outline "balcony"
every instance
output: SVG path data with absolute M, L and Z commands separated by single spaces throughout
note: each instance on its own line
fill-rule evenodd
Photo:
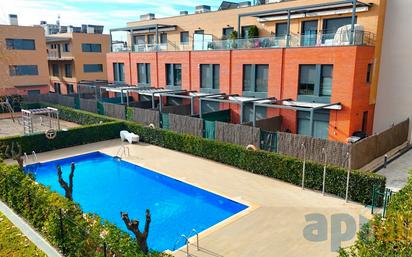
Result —
M 75 58 L 69 53 L 65 53 L 67 52 L 62 53 L 59 49 L 47 49 L 48 56 L 48 60 L 72 60 Z
M 193 44 L 185 44 L 170 42 L 166 44 L 146 44 L 134 45 L 133 49 L 125 47 L 113 49 L 113 52 L 156 52 L 179 51 L 189 51 L 193 50 L 198 51 L 226 50 L 245 49 L 296 48 L 307 47 L 319 47 L 342 46 L 373 46 L 375 43 L 375 34 L 369 32 L 363 31 L 328 33 L 320 32 L 308 35 L 300 35 L 296 34 L 288 36 L 278 36 L 244 39 L 218 40 L 214 40 L 199 42 L 194 41 Z

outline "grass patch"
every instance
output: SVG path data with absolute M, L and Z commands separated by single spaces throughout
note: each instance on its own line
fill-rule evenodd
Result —
M 16 227 L 0 212 L 0 256 L 17 257 L 25 257 L 44 256 L 48 256 L 40 250 Z

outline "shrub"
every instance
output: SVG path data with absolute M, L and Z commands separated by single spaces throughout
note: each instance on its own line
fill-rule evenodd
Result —
M 284 156 L 279 154 L 262 151 L 248 151 L 244 147 L 217 141 L 213 141 L 202 138 L 184 134 L 180 134 L 167 130 L 151 129 L 132 122 L 125 122 L 127 129 L 140 135 L 142 140 L 147 143 L 156 145 L 178 151 L 191 154 L 239 168 L 253 173 L 281 180 L 296 185 L 301 185 L 303 161 L 296 158 Z M 373 185 L 377 185 L 382 191 L 385 187 L 386 177 L 371 173 L 355 170 L 351 171 L 349 191 L 349 199 L 358 202 L 366 204 L 370 204 L 372 195 Z M 325 188 L 326 192 L 341 197 L 345 197 L 346 191 L 346 183 L 347 171 L 341 168 L 332 166 L 328 166 Z M 311 189 L 318 190 L 322 190 L 323 172 L 323 165 L 308 161 L 305 178 L 305 187 Z
M 354 245 L 346 249 L 341 249 L 339 253 L 341 257 L 363 257 L 386 256 L 397 257 L 412 256 L 412 178 L 411 176 L 406 187 L 392 197 L 388 205 L 386 217 L 384 218 L 380 215 L 376 215 L 371 221 L 363 226 Z
M 0 199 L 22 216 L 47 238 L 50 243 L 61 251 L 67 256 L 103 256 L 103 243 L 107 244 L 109 256 L 145 256 L 138 248 L 137 244 L 129 234 L 122 231 L 114 225 L 94 214 L 85 214 L 81 211 L 80 206 L 68 200 L 62 196 L 39 184 L 35 183 L 32 176 L 27 175 L 16 166 L 8 166 L 0 162 Z M 150 256 L 167 256 L 165 255 L 152 252 Z M 62 223 L 64 232 L 62 237 L 60 221 Z M 106 234 L 104 239 L 101 237 L 102 233 Z M 60 211 L 62 215 L 60 220 Z

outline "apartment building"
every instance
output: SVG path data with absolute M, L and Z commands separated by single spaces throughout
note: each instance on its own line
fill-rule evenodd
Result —
M 279 100 L 279 105 L 288 103 L 288 106 L 257 109 L 258 117 L 282 116 L 282 130 L 344 142 L 356 132 L 372 134 L 377 84 L 386 0 L 358 1 L 320 0 L 296 0 L 253 6 L 248 4 L 228 5 L 225 1 L 219 11 L 210 11 L 208 6 L 199 6 L 195 15 L 184 12 L 180 16 L 156 19 L 154 14 L 144 15 L 140 21 L 129 22 L 125 28 L 113 29 L 111 33 L 128 32 L 128 46 L 113 49 L 107 56 L 108 81 L 138 86 L 147 86 L 189 90 L 204 93 L 217 93 L 236 94 L 242 97 L 260 99 L 272 97 Z M 252 104 L 247 104 L 241 108 L 237 105 L 230 105 L 233 123 L 250 122 Z M 316 109 L 311 116 L 311 110 Z M 219 109 L 220 105 L 213 107 Z
M 48 64 L 50 76 L 51 91 L 60 94 L 71 94 L 77 92 L 77 85 L 80 81 L 91 80 L 107 80 L 106 55 L 109 51 L 110 45 L 110 35 L 91 33 L 80 33 L 73 32 L 69 33 L 60 33 L 46 36 L 48 60 Z
M 0 25 L 0 95 L 10 95 L 17 94 L 21 95 L 45 93 L 49 92 L 49 75 L 48 70 L 46 46 L 43 27 L 19 26 L 16 15 L 10 15 L 11 25 Z

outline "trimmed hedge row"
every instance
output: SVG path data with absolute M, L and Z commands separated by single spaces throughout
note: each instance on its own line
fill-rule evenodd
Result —
M 124 127 L 124 123 L 117 121 L 107 122 L 107 123 L 84 126 L 70 129 L 67 131 L 58 131 L 55 139 L 51 140 L 47 139 L 44 133 L 40 133 L 21 136 L 14 136 L 2 138 L 0 140 L 0 158 L 8 158 L 5 155 L 5 148 L 14 142 L 20 144 L 22 148 L 22 152 L 31 153 L 33 150 L 37 153 L 45 152 L 73 146 L 81 145 L 113 139 L 119 137 L 119 133 Z
M 131 236 L 127 233 L 122 231 L 114 225 L 94 214 L 84 214 L 79 205 L 72 202 L 57 193 L 51 192 L 49 188 L 36 183 L 31 175 L 27 175 L 16 166 L 8 166 L 4 163 L 0 163 L 0 199 L 15 211 L 22 216 L 35 228 L 43 234 L 51 244 L 60 250 L 64 255 L 69 257 L 88 256 L 104 256 L 103 247 L 105 242 L 108 250 L 108 256 L 118 256 L 127 257 L 146 256 L 139 250 L 138 246 Z M 167 256 L 169 255 L 152 252 L 151 256 Z M 60 224 L 62 220 L 64 235 L 61 235 Z M 60 210 L 63 218 L 60 221 Z
M 167 130 L 151 129 L 132 122 L 124 122 L 128 130 L 140 135 L 142 140 L 147 143 L 186 153 L 212 160 L 242 169 L 257 174 L 281 180 L 296 185 L 301 185 L 302 175 L 302 160 L 264 151 L 248 151 L 244 147 L 217 141 L 208 140 L 203 138 L 184 134 L 180 134 Z M 373 185 L 377 185 L 382 191 L 385 188 L 386 178 L 376 174 L 355 170 L 351 172 L 349 192 L 349 199 L 358 202 L 366 204 L 370 204 L 372 195 Z M 325 192 L 344 198 L 346 193 L 346 184 L 347 170 L 332 166 L 328 166 L 325 187 Z M 312 162 L 308 162 L 306 167 L 305 183 L 305 187 L 314 190 L 321 190 L 323 179 L 323 165 Z
M 116 120 L 116 119 L 105 116 L 84 111 L 80 110 L 75 110 L 69 107 L 64 106 L 60 105 L 44 103 L 28 103 L 26 102 L 22 104 L 22 107 L 25 107 L 29 109 L 36 108 L 42 108 L 51 107 L 59 109 L 59 115 L 60 119 L 71 122 L 74 122 L 81 125 L 87 125 L 103 123 L 110 122 Z

